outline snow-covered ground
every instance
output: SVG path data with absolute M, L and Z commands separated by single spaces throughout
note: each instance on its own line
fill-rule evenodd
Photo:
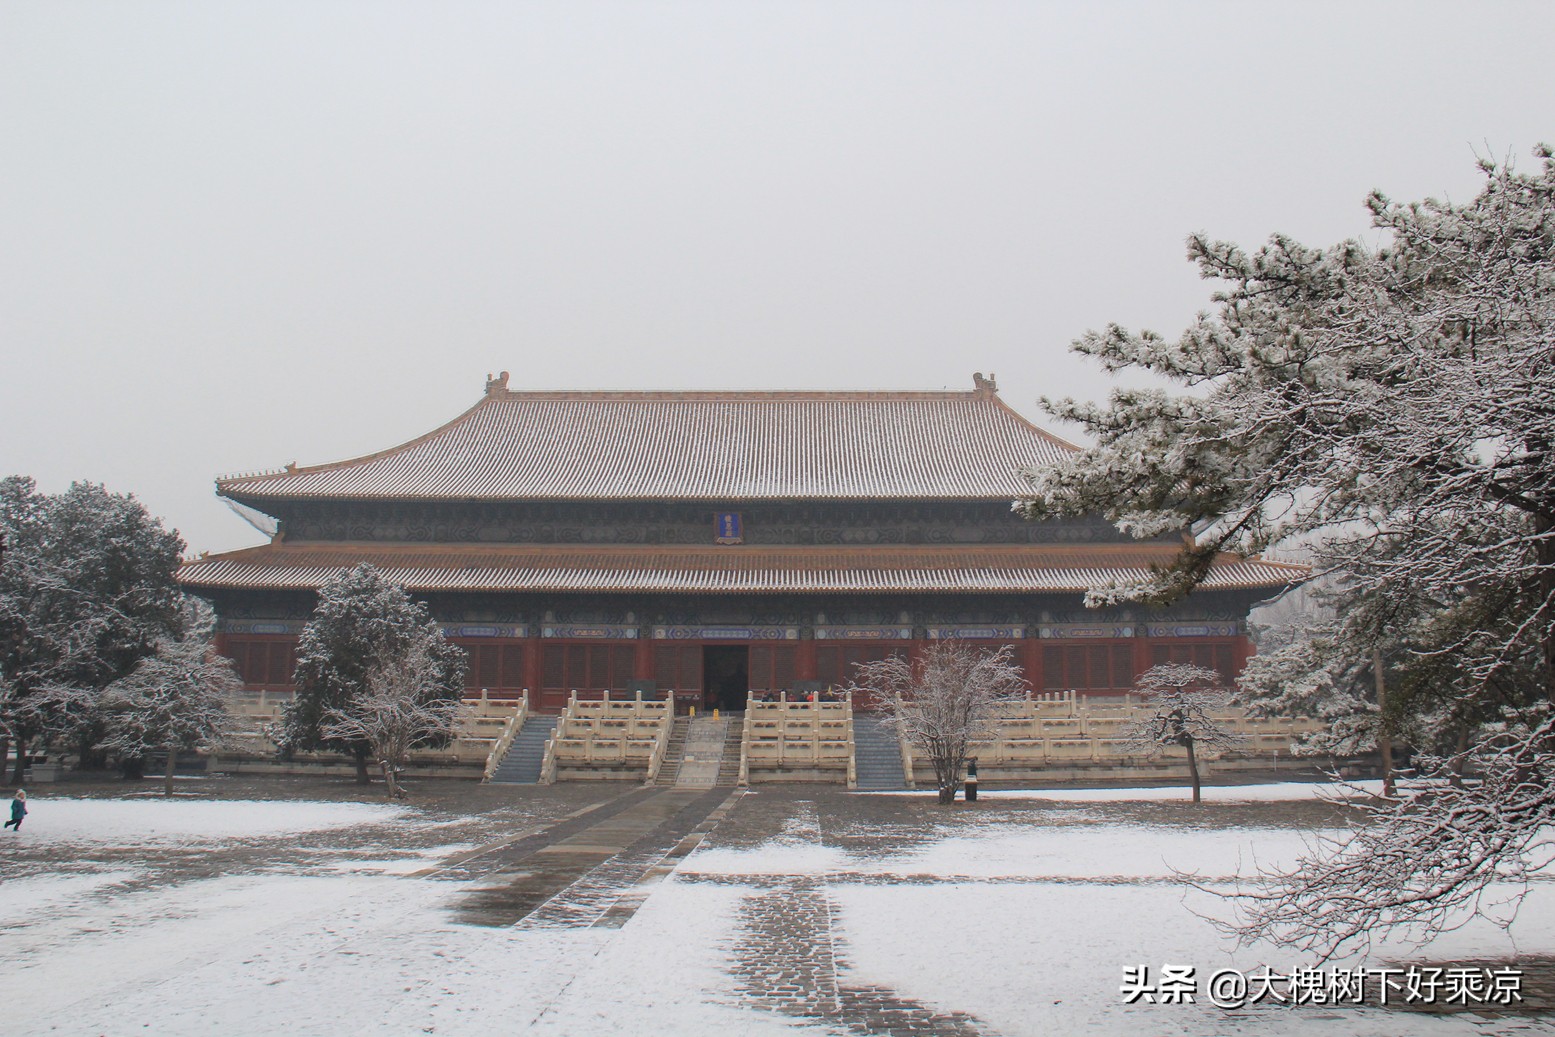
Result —
M 45 809 L 34 809 L 23 823 L 22 837 L 61 846 L 99 846 L 126 847 L 180 844 L 189 845 L 219 844 L 227 840 L 254 836 L 289 835 L 389 821 L 406 815 L 406 807 L 385 804 L 210 800 L 175 797 L 166 800 L 160 796 L 108 799 L 49 797 Z
M 0 1003 L 5 1034 L 490 1034 L 494 1033 L 748 1035 L 843 1032 L 754 1002 L 738 977 L 765 936 L 756 903 L 819 895 L 827 904 L 824 933 L 774 931 L 773 940 L 816 940 L 838 959 L 837 983 L 885 990 L 940 1011 L 969 1013 L 983 1033 L 1444 1035 L 1549 1032 L 1547 1021 L 1462 1015 L 1444 1018 L 1353 1008 L 1224 1012 L 1209 1005 L 1124 1005 L 1119 990 L 1124 965 L 1193 964 L 1200 970 L 1316 964 L 1275 948 L 1232 949 L 1195 912 L 1223 912 L 1222 902 L 1184 886 L 1179 873 L 1192 870 L 1211 883 L 1251 874 L 1258 863 L 1288 862 L 1302 846 L 1302 832 L 1280 825 L 1277 806 L 1263 825 L 1151 825 L 1088 803 L 1059 825 L 1038 809 L 953 814 L 944 831 L 865 854 L 828 834 L 810 801 L 795 793 L 763 792 L 767 809 L 784 794 L 794 798 L 789 818 L 764 839 L 721 846 L 717 832 L 651 892 L 622 928 L 545 929 L 461 925 L 454 908 L 467 889 L 492 879 L 452 879 L 426 868 L 435 847 L 380 854 L 383 826 L 401 824 L 415 808 L 339 803 L 41 799 L 20 835 L 0 843 L 0 870 L 21 847 L 59 847 L 59 869 L 0 879 Z M 251 864 L 172 881 L 136 863 L 136 846 L 151 860 L 169 844 L 219 855 L 235 844 L 321 835 L 334 837 L 311 862 L 250 855 Z M 1420 951 L 1382 945 L 1370 959 L 1492 957 L 1512 950 L 1506 933 L 1477 921 Z M 1555 952 L 1555 896 L 1540 882 L 1525 903 L 1514 932 L 1524 953 Z M 375 843 L 371 853 L 337 859 L 358 835 Z M 854 817 L 874 797 L 854 797 Z
M 1274 802 L 1322 799 L 1347 799 L 1381 794 L 1381 780 L 1362 780 L 1353 782 L 1289 782 L 1203 787 L 1202 798 L 1204 802 Z M 986 792 L 985 796 L 993 801 L 1016 800 L 1042 800 L 1068 802 L 1178 802 L 1191 799 L 1191 793 L 1187 785 L 1138 788 L 1052 789 L 1002 789 Z M 885 796 L 921 796 L 923 792 L 873 792 L 866 795 Z

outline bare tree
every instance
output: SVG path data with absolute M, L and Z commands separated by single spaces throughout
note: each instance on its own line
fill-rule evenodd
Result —
M 178 751 L 204 749 L 218 743 L 231 724 L 226 698 L 243 686 L 230 660 L 216 654 L 211 639 L 215 615 L 205 602 L 189 597 L 183 605 L 185 637 L 159 639 L 152 654 L 141 660 L 129 674 L 108 685 L 96 701 L 108 733 L 102 745 L 124 757 L 139 759 L 151 752 L 164 751 L 167 755 L 164 783 L 164 794 L 171 795 Z
M 1406 939 L 1422 941 L 1476 913 L 1490 917 L 1484 897 L 1493 882 L 1521 883 L 1555 859 L 1555 754 L 1545 747 L 1555 743 L 1555 717 L 1547 716 L 1530 731 L 1504 736 L 1496 746 L 1481 745 L 1469 762 L 1479 780 L 1454 784 L 1448 760 L 1438 760 L 1422 780 L 1401 781 L 1399 800 L 1378 799 L 1358 804 L 1362 815 L 1342 836 L 1319 838 L 1291 869 L 1264 874 L 1259 890 L 1237 892 L 1238 918 L 1216 924 L 1245 943 L 1268 939 L 1317 953 L 1325 960 L 1348 949 L 1368 947 L 1374 934 L 1391 928 Z M 1505 903 L 1514 909 L 1523 894 L 1513 894 Z M 1510 916 L 1491 918 L 1505 926 Z
M 1151 696 L 1148 714 L 1138 716 L 1123 729 L 1122 736 L 1129 751 L 1152 757 L 1158 756 L 1170 746 L 1182 746 L 1186 751 L 1194 804 L 1201 802 L 1201 781 L 1197 756 L 1201 748 L 1217 754 L 1238 750 L 1246 743 L 1243 738 L 1224 727 L 1214 714 L 1230 706 L 1231 697 L 1217 671 L 1190 664 L 1163 664 L 1150 668 L 1137 679 L 1135 689 L 1142 694 Z
M 390 798 L 405 798 L 395 774 L 406 765 L 411 749 L 421 745 L 443 742 L 452 736 L 460 702 L 436 695 L 441 663 L 433 652 L 414 651 L 373 668 L 367 675 L 364 692 L 342 707 L 332 707 L 325 711 L 320 733 L 326 738 L 368 744 L 380 767 Z
M 1008 644 L 996 650 L 979 649 L 963 641 L 948 639 L 930 643 L 913 661 L 901 656 L 857 665 L 853 691 L 876 693 L 888 715 L 888 723 L 914 747 L 930 759 L 935 769 L 939 803 L 952 803 L 967 761 L 969 742 L 991 735 L 1001 703 L 1022 698 L 1027 688 L 1020 668 L 1010 662 L 1014 649 Z
M 442 699 L 455 707 L 462 699 L 467 660 L 464 651 L 444 638 L 424 602 L 417 602 L 370 564 L 364 563 L 340 572 L 320 588 L 317 608 L 299 638 L 295 696 L 285 710 L 277 733 L 283 752 L 326 750 L 349 754 L 355 762 L 358 783 L 369 783 L 368 761 L 381 756 L 368 738 L 326 734 L 331 713 L 337 721 L 366 715 L 356 701 L 368 694 L 369 676 L 389 665 L 403 672 L 401 662 L 416 660 L 416 674 L 421 700 Z

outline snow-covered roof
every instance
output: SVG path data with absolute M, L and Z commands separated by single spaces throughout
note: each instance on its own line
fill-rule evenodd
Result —
M 1147 543 L 1098 546 L 1016 545 L 854 547 L 503 545 L 439 545 L 369 542 L 276 543 L 187 562 L 179 579 L 192 589 L 245 588 L 316 589 L 345 567 L 369 561 L 391 581 L 413 591 L 612 592 L 694 592 L 717 593 L 830 592 L 883 593 L 907 592 L 980 593 L 1079 592 L 1114 581 L 1136 581 L 1171 561 L 1181 545 Z M 1224 555 L 1202 586 L 1212 590 L 1280 588 L 1307 576 L 1306 567 Z
M 1011 499 L 1030 491 L 1019 470 L 1055 462 L 1076 448 L 1024 420 L 1000 400 L 990 379 L 979 378 L 974 390 L 909 392 L 559 392 L 507 390 L 505 377 L 490 381 L 485 397 L 453 421 L 411 442 L 357 459 L 217 480 L 219 494 L 261 507 L 266 500 L 303 499 L 649 500 L 890 499 Z

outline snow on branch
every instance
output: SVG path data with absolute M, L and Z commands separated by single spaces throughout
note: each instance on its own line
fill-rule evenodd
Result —
M 1418 944 L 1477 915 L 1502 925 L 1509 924 L 1521 893 L 1498 903 L 1512 912 L 1498 915 L 1487 895 L 1493 883 L 1525 883 L 1529 875 L 1550 863 L 1555 812 L 1555 716 L 1520 737 L 1506 737 L 1477 751 L 1469 764 L 1478 777 L 1464 781 L 1442 760 L 1421 778 L 1401 783 L 1399 796 L 1362 805 L 1363 816 L 1341 837 L 1317 839 L 1291 869 L 1264 874 L 1261 889 L 1231 894 L 1237 918 L 1216 925 L 1245 944 L 1266 939 L 1319 954 L 1323 959 L 1369 946 L 1374 936 L 1387 928 Z
M 404 794 L 397 781 L 397 772 L 407 764 L 411 750 L 417 746 L 444 741 L 453 736 L 460 701 L 435 695 L 440 678 L 440 663 L 430 652 L 414 651 L 378 665 L 367 673 L 364 692 L 343 706 L 325 709 L 321 733 L 325 738 L 346 742 L 367 742 L 379 764 L 390 796 L 402 799 Z
M 929 643 L 913 661 L 901 655 L 856 665 L 856 677 L 850 689 L 856 696 L 875 695 L 886 715 L 888 725 L 933 763 L 941 803 L 952 802 L 967 762 L 971 742 L 990 737 L 1002 704 L 1024 697 L 1027 687 L 1020 668 L 1012 663 L 1013 647 L 1008 644 L 997 649 L 979 648 L 966 641 L 946 639 Z
M 1157 757 L 1171 747 L 1181 747 L 1186 751 L 1194 803 L 1201 802 L 1201 785 L 1198 765 L 1199 755 L 1206 750 L 1216 756 L 1245 748 L 1246 740 L 1225 726 L 1224 714 L 1231 705 L 1231 696 L 1217 671 L 1192 664 L 1161 664 L 1149 669 L 1138 678 L 1134 689 L 1147 700 L 1143 711 L 1135 716 L 1119 733 L 1127 752 L 1147 757 Z

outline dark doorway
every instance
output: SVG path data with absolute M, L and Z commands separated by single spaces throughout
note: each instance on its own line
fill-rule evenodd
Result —
M 707 708 L 720 708 L 725 711 L 743 711 L 747 701 L 748 683 L 749 649 L 744 645 L 705 646 L 703 662 L 704 685 Z

